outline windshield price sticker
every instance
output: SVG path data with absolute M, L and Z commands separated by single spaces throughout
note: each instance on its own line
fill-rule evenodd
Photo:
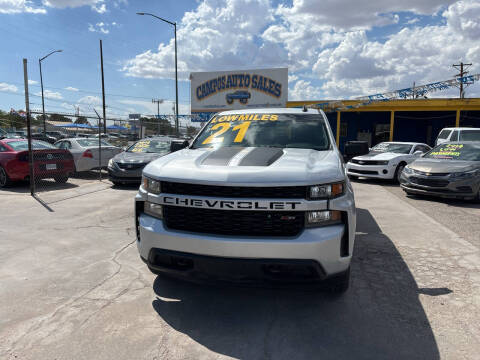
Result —
M 463 144 L 447 144 L 436 151 L 432 152 L 431 155 L 436 156 L 457 157 L 461 155 L 461 151 L 458 151 L 463 148 Z
M 235 143 L 241 143 L 243 140 L 252 122 L 259 121 L 278 121 L 278 114 L 236 114 L 234 115 L 226 115 L 213 118 L 209 125 L 215 124 L 206 130 L 213 133 L 202 142 L 202 145 L 209 144 L 219 144 L 223 142 L 224 138 L 222 135 L 229 131 L 236 132 L 236 135 L 233 141 Z M 230 124 L 233 122 L 240 123 L 237 125 Z
M 141 152 L 150 146 L 150 141 L 148 140 L 144 140 L 146 141 L 141 141 L 135 144 L 134 148 L 130 151 L 135 152 Z
M 277 121 L 278 119 L 278 115 L 276 114 L 237 114 L 233 115 L 226 115 L 218 117 L 217 116 L 212 119 L 211 123 L 231 122 L 236 121 Z

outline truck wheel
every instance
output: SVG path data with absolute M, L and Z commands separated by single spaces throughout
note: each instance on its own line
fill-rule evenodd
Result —
M 11 182 L 6 171 L 3 167 L 0 166 L 0 188 L 8 187 L 11 183 Z
M 227 103 L 231 105 L 232 103 L 233 105 L 233 99 L 227 97 L 226 99 Z
M 67 182 L 69 177 L 67 176 L 69 175 L 58 175 L 60 176 L 55 176 L 54 178 L 55 182 L 62 184 Z
M 346 271 L 341 274 L 335 276 L 331 278 L 326 280 L 326 290 L 331 293 L 336 294 L 342 294 L 348 290 L 350 282 L 350 266 Z

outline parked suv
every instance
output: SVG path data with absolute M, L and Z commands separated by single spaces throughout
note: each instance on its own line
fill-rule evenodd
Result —
M 459 128 L 444 128 L 439 134 L 436 140 L 435 146 L 447 142 L 468 141 L 480 141 L 480 128 L 466 128 L 468 127 L 463 128 L 457 127 Z
M 346 174 L 342 157 L 337 148 L 325 113 L 311 109 L 271 109 L 263 109 L 223 112 L 214 116 L 189 146 L 151 162 L 144 168 L 142 184 L 136 197 L 136 215 L 137 244 L 140 255 L 153 273 L 164 273 L 194 280 L 236 281 L 242 283 L 261 282 L 289 282 L 313 284 L 323 282 L 331 290 L 341 292 L 347 290 L 349 283 L 350 265 L 355 237 L 356 215 L 353 190 Z

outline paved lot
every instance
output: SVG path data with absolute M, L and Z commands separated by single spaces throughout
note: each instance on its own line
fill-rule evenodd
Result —
M 138 257 L 135 246 L 132 205 L 135 188 L 111 188 L 108 183 L 91 182 L 78 187 L 52 192 L 49 211 L 22 191 L 0 191 L 2 210 L 0 218 L 0 340 L 0 359 L 194 359 L 227 358 L 258 359 L 438 359 L 476 359 L 480 350 L 480 261 L 478 223 L 478 207 L 426 200 L 408 199 L 396 188 L 379 183 L 358 182 L 354 184 L 358 209 L 358 223 L 351 289 L 342 297 L 306 291 L 205 287 L 163 279 L 150 274 Z

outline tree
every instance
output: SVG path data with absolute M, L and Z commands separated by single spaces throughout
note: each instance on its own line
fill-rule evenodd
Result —
M 77 124 L 89 124 L 89 123 L 86 117 L 84 116 L 78 116 L 74 123 Z
M 192 136 L 192 137 L 196 135 L 199 129 L 197 127 L 191 126 L 187 126 L 186 133 L 187 136 Z
M 71 121 L 70 119 L 62 115 L 58 114 L 51 114 L 50 116 L 49 114 L 48 120 L 53 121 L 63 122 L 67 122 L 70 123 Z

